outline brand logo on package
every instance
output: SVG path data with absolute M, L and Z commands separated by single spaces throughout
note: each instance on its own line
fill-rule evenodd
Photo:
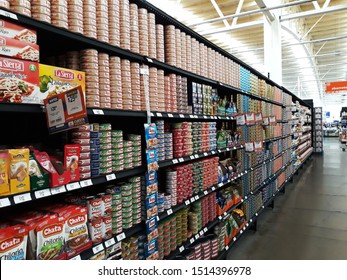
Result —
M 49 226 L 45 228 L 44 228 L 43 232 L 43 236 L 46 237 L 47 237 L 61 233 L 63 231 L 63 227 L 60 225 L 53 225 Z
M 62 79 L 70 80 L 74 80 L 75 78 L 75 74 L 73 72 L 65 70 L 55 70 L 54 72 L 54 76 Z
M 2 37 L 0 37 L 0 45 L 5 46 L 6 46 L 6 39 Z
M 6 70 L 23 71 L 24 71 L 24 63 L 20 61 L 11 59 L 2 58 L 1 60 L 0 58 L 0 68 Z
M 0 20 L 0 27 L 4 27 L 5 25 L 3 20 Z
M 76 215 L 78 216 L 71 217 L 68 221 L 68 225 L 70 226 L 74 226 L 85 222 L 86 220 L 86 219 L 85 215 Z
M 22 237 L 14 237 L 7 239 L 3 241 L 0 245 L 0 252 L 2 253 L 10 250 L 16 247 L 21 243 L 22 243 L 23 239 Z

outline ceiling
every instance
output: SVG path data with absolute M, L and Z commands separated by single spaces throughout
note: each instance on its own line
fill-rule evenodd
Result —
M 325 94 L 325 83 L 327 82 L 347 80 L 347 0 L 321 0 L 315 1 L 289 0 L 178 0 L 147 0 L 185 24 L 265 75 L 268 74 L 264 65 L 264 22 L 279 16 L 281 25 L 282 61 L 282 85 L 302 99 L 314 99 L 315 106 L 340 105 L 347 106 L 347 92 L 345 97 L 341 94 Z M 224 21 L 219 17 L 227 17 Z

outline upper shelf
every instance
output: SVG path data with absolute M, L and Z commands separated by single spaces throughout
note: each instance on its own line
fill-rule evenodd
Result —
M 101 52 L 103 52 L 133 61 L 153 66 L 168 72 L 187 77 L 195 81 L 207 84 L 231 93 L 246 95 L 252 98 L 274 104 L 274 105 L 283 106 L 281 103 L 259 96 L 248 93 L 240 89 L 225 84 L 193 73 L 159 61 L 158 60 L 146 57 L 107 43 L 99 41 L 95 39 L 43 22 L 31 18 L 17 13 L 0 8 L 0 17 L 14 22 L 18 22 L 28 27 L 35 29 L 38 33 L 38 45 L 40 45 L 40 51 L 41 57 L 48 57 L 64 53 L 73 50 L 80 50 L 88 48 L 94 48 Z M 260 78 L 264 79 L 271 84 L 273 84 L 273 82 L 260 74 L 255 72 Z M 229 57 L 237 62 L 241 65 L 249 67 L 229 54 Z M 144 6 L 151 5 L 142 1 L 132 1 Z M 220 52 L 224 52 L 224 55 L 228 54 L 224 51 L 216 46 L 213 48 Z M 205 39 L 204 43 L 208 45 L 212 43 Z M 148 6 L 149 11 L 155 7 Z M 158 8 L 155 13 L 159 13 Z

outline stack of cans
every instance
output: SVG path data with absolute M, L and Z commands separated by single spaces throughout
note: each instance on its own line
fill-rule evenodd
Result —
M 157 56 L 157 52 L 156 54 L 157 48 L 156 29 L 156 25 L 155 14 L 151 13 L 148 13 L 148 31 L 149 53 L 149 57 L 156 58 Z
M 141 111 L 142 107 L 141 106 L 141 88 L 140 71 L 140 67 L 139 63 L 133 62 L 131 64 L 131 80 L 132 100 L 132 106 L 134 111 Z
M 164 198 L 164 209 L 167 210 L 171 208 L 172 206 L 172 199 L 171 195 L 165 195 Z
M 31 3 L 31 17 L 37 20 L 42 21 L 49 23 L 51 23 L 51 5 L 50 1 L 46 0 L 32 0 Z
M 165 160 L 168 160 L 173 158 L 173 137 L 172 133 L 168 132 L 165 132 L 164 135 L 164 144 L 165 156 Z
M 217 148 L 217 140 L 216 133 L 217 129 L 216 126 L 216 122 L 212 122 L 210 123 L 209 124 L 209 149 L 212 150 L 216 150 Z
M 99 127 L 100 147 L 100 174 L 107 174 L 112 173 L 112 144 L 111 131 L 112 129 L 111 124 L 105 123 L 107 124 L 100 124 Z
M 163 213 L 165 209 L 164 206 L 165 201 L 164 197 L 165 199 L 165 194 L 163 193 L 158 193 L 158 201 L 157 199 L 158 211 L 159 213 Z
M 100 107 L 103 108 L 111 108 L 111 103 L 110 82 L 110 74 L 109 55 L 106 53 L 99 53 L 98 55 L 98 59 L 99 81 L 99 85 Z
M 162 224 L 163 224 L 163 238 L 164 256 L 166 257 L 170 255 L 171 251 L 170 245 L 171 237 L 171 231 L 170 222 L 170 218 L 168 218 L 164 220 Z
M 177 92 L 176 75 L 174 74 L 169 74 L 170 80 L 170 86 L 171 108 L 171 112 L 178 112 L 177 103 Z
M 148 17 L 148 13 L 147 9 L 141 8 L 138 10 L 139 22 L 139 34 L 141 34 L 140 38 L 139 36 L 140 48 L 140 54 L 144 56 L 148 56 L 149 54 L 149 30 Z
M 80 68 L 80 62 L 79 55 L 79 51 L 71 51 L 66 53 L 65 64 L 66 68 L 75 70 L 79 70 Z
M 183 202 L 185 200 L 191 197 L 193 193 L 193 182 L 192 171 L 193 165 L 191 164 L 185 164 L 187 165 L 182 165 L 175 168 L 177 171 L 177 203 L 179 204 Z
M 159 61 L 164 62 L 165 62 L 165 53 L 164 34 L 164 26 L 160 24 L 157 24 L 156 27 L 156 57 Z
M 146 237 L 147 239 L 146 235 L 142 234 L 144 235 L 139 235 L 138 238 L 138 259 L 141 260 L 145 260 L 145 253 Z
M 188 71 L 192 72 L 192 39 L 190 35 L 187 35 L 186 40 L 187 57 L 186 62 L 186 67 Z
M 98 55 L 98 51 L 94 49 L 85 49 L 80 52 L 80 67 L 81 71 L 85 72 L 86 78 L 86 107 L 95 107 L 100 108 L 99 85 L 99 78 Z
M 188 216 L 189 224 L 189 229 L 193 234 L 197 234 L 199 230 L 201 227 L 201 212 L 198 211 L 202 209 L 198 209 L 196 208 L 201 207 L 201 202 L 199 202 L 199 204 L 194 203 L 193 212 L 189 212 Z
M 99 0 L 97 1 L 96 2 L 96 17 L 97 35 L 97 39 L 100 41 L 104 42 L 109 43 L 109 21 L 108 16 L 109 18 L 108 7 L 108 0 Z
M 122 191 L 122 213 L 123 229 L 128 229 L 132 227 L 133 225 L 133 215 L 132 196 L 133 189 L 131 183 L 125 183 L 121 185 Z
M 90 126 L 91 125 L 88 124 L 80 126 L 73 131 L 72 136 L 72 142 L 80 144 L 81 149 L 80 151 L 79 166 L 80 174 L 80 178 L 81 180 L 90 178 L 91 177 L 90 154 L 90 141 L 91 137 Z
M 158 111 L 159 107 L 158 88 L 158 72 L 157 68 L 153 67 L 150 67 L 149 70 L 149 95 L 150 105 L 151 111 Z
M 83 27 L 84 31 L 83 32 L 85 36 L 97 39 L 97 30 L 96 21 L 97 17 L 96 2 L 95 0 L 86 0 L 88 1 L 83 1 Z
M 100 146 L 99 129 L 97 124 L 93 124 L 91 127 L 90 132 L 90 168 L 89 172 L 92 177 L 100 175 Z M 88 170 L 86 169 L 85 171 L 87 176 L 87 174 Z
M 181 47 L 180 45 L 181 51 L 181 68 L 186 70 L 187 68 L 187 47 L 186 49 L 187 43 L 187 38 L 186 33 L 182 32 L 181 33 Z
M 141 177 L 134 177 L 129 180 L 129 181 L 132 185 L 132 211 L 133 209 L 132 221 L 134 225 L 141 223 L 142 219 L 141 206 L 141 181 L 142 183 Z
M 176 219 L 177 215 L 175 215 L 171 218 L 170 225 L 170 250 L 173 251 L 177 248 L 177 234 L 176 230 L 177 226 L 177 222 Z
M 165 59 L 166 63 L 176 66 L 176 33 L 175 26 L 173 25 L 169 25 L 165 26 Z
M 164 79 L 164 84 L 165 102 L 165 111 L 168 112 L 173 112 L 171 100 L 171 91 L 170 78 L 169 76 L 165 76 Z
M 111 131 L 112 145 L 112 171 L 115 172 L 122 171 L 124 168 L 124 159 L 123 140 L 123 132 L 120 130 L 113 130 Z
M 121 72 L 121 60 L 120 58 L 115 56 L 111 56 L 110 59 L 110 88 L 111 104 L 111 108 L 114 109 L 123 109 L 122 92 L 122 79 Z
M 120 46 L 120 9 L 119 0 L 108 0 L 108 10 L 109 30 L 109 43 L 114 46 Z
M 158 136 L 158 143 L 157 147 L 158 161 L 164 161 L 165 159 L 165 142 L 164 125 L 164 121 L 162 120 L 158 120 L 160 121 L 156 121 L 157 130 Z
M 10 9 L 10 5 L 9 1 L 5 0 L 1 0 L 0 3 L 0 7 L 7 8 L 5 9 Z
M 138 23 L 139 18 L 138 13 L 138 6 L 135 4 L 130 4 L 130 24 L 131 22 L 130 29 L 130 50 L 135 53 L 139 53 L 140 49 L 139 27 L 139 21 Z
M 112 210 L 111 214 L 112 218 L 112 234 L 114 235 L 118 234 L 122 232 L 122 197 L 121 188 L 117 187 L 112 187 L 107 189 L 106 188 L 106 193 L 111 194 L 112 196 Z
M 157 82 L 158 100 L 158 111 L 164 112 L 165 110 L 165 93 L 164 95 L 165 89 L 164 72 L 164 70 L 159 70 L 158 68 L 157 75 Z
M 31 17 L 31 5 L 30 0 L 11 0 L 10 3 L 10 7 L 11 11 Z
M 181 68 L 182 66 L 181 46 L 181 33 L 180 29 L 176 28 L 175 31 L 176 40 L 175 44 L 176 58 L 176 67 L 177 67 Z
M 131 155 L 133 166 L 135 167 L 140 166 L 142 165 L 141 146 L 141 135 L 131 134 L 128 135 L 128 140 L 132 142 L 132 154 L 129 154 L 130 157 Z
M 132 141 L 126 140 L 124 142 L 123 140 L 124 158 L 124 169 L 130 169 L 134 167 L 133 160 L 133 145 Z
M 202 249 L 202 259 L 204 260 L 208 260 L 212 259 L 212 252 L 211 241 L 209 239 L 205 238 L 204 237 L 201 243 Z
M 192 172 L 193 180 L 193 193 L 196 194 L 203 190 L 203 164 L 201 161 L 197 161 L 193 163 L 193 168 Z
M 130 9 L 129 0 L 121 0 L 119 1 L 120 9 L 120 39 L 121 37 L 120 43 L 120 47 L 127 50 L 130 50 Z
M 69 1 L 67 8 L 68 10 L 68 19 L 65 24 L 65 21 L 60 19 L 61 18 L 54 20 L 52 17 L 52 23 L 57 26 L 65 28 L 67 23 L 68 29 L 73 32 L 84 34 L 84 15 L 83 4 L 82 0 L 76 0 L 74 1 Z
M 126 110 L 131 110 L 133 109 L 132 104 L 132 96 L 131 77 L 131 70 L 130 61 L 122 58 L 121 63 L 121 72 L 122 86 L 122 90 L 123 96 L 122 94 L 123 109 Z
M 177 171 L 171 170 L 166 170 L 166 185 L 165 183 L 166 188 L 166 192 L 171 195 L 171 205 L 174 206 L 177 204 Z
M 225 223 L 221 222 L 217 224 L 215 228 L 214 226 L 214 233 L 217 237 L 218 247 L 218 251 L 220 252 L 224 250 L 225 248 L 225 243 L 226 227 Z

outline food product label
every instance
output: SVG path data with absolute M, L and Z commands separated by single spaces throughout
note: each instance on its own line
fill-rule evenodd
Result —
M 26 255 L 28 235 L 27 229 L 23 226 L 15 226 L 3 229 L 0 234 L 0 260 L 26 260 Z
M 39 46 L 35 44 L 31 44 L 26 42 L 15 40 L 17 39 L 7 38 L 3 36 L 0 36 L 0 55 L 5 56 L 11 57 L 17 59 L 33 61 L 39 62 Z
M 30 191 L 30 186 L 29 169 L 28 171 L 29 163 L 29 149 L 9 149 L 10 161 L 10 190 L 12 194 Z
M 243 114 L 241 115 L 239 115 L 236 117 L 237 125 L 241 125 L 239 126 L 244 125 L 245 125 L 246 122 L 245 117 Z

